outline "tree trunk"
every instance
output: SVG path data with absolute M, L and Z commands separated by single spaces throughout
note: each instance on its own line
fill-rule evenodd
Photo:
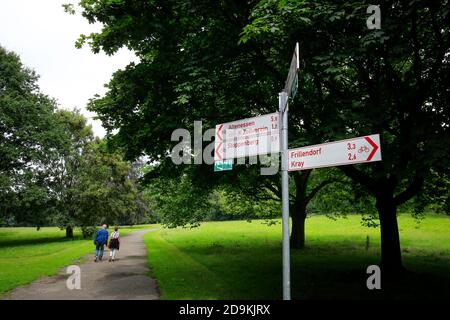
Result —
M 393 197 L 384 197 L 380 199 L 377 199 L 376 206 L 379 214 L 381 237 L 381 256 L 380 267 L 384 275 L 396 275 L 405 271 L 402 262 L 400 240 L 396 214 L 397 212 L 397 208 L 392 198 Z
M 397 212 L 397 206 L 412 198 L 421 188 L 423 183 L 423 179 L 422 175 L 416 175 L 412 183 L 401 193 L 396 195 L 394 200 L 394 189 L 398 185 L 398 181 L 393 177 L 386 179 L 379 179 L 378 181 L 350 166 L 342 166 L 341 169 L 344 173 L 355 181 L 366 187 L 376 198 L 376 207 L 379 215 L 381 239 L 381 257 L 380 266 L 384 275 L 389 276 L 396 276 L 406 271 L 402 263 L 400 240 L 396 214 Z
M 292 229 L 290 242 L 291 248 L 296 249 L 300 249 L 304 248 L 305 244 L 305 229 L 306 211 L 304 206 L 298 208 L 294 208 L 294 212 L 292 212 Z
M 73 228 L 71 226 L 67 226 L 66 229 L 66 238 L 73 238 Z
M 296 195 L 294 204 L 290 211 L 291 211 L 292 227 L 290 241 L 291 248 L 296 249 L 300 249 L 304 248 L 305 244 L 305 230 L 306 208 L 308 201 L 306 195 L 306 190 L 309 178 L 312 170 L 305 170 L 303 171 L 299 171 L 295 174 L 294 178 L 296 187 Z

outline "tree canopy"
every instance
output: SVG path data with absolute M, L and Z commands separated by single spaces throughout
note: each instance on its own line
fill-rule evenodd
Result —
M 18 56 L 0 46 L 0 187 L 0 210 L 2 218 L 8 220 L 34 221 L 38 225 L 44 223 L 48 205 L 51 200 L 48 191 L 48 169 L 62 143 L 60 136 L 60 128 L 54 116 L 56 105 L 55 101 L 39 91 L 37 83 L 38 77 L 34 71 L 23 66 Z M 36 214 L 30 215 L 30 207 L 37 207 Z
M 169 138 L 175 128 L 192 129 L 193 120 L 202 120 L 206 129 L 216 124 L 276 110 L 278 92 L 282 89 L 295 42 L 299 41 L 301 63 L 298 96 L 291 104 L 289 120 L 290 146 L 306 145 L 375 133 L 381 134 L 383 161 L 370 165 L 343 166 L 340 170 L 373 195 L 380 220 L 382 240 L 382 265 L 388 270 L 396 271 L 402 269 L 400 245 L 396 217 L 397 207 L 419 193 L 433 170 L 442 171 L 449 166 L 448 153 L 443 153 L 449 143 L 448 74 L 449 31 L 447 1 L 437 3 L 430 1 L 381 1 L 380 6 L 382 17 L 381 29 L 369 29 L 366 24 L 368 3 L 360 1 L 335 2 L 331 1 L 226 1 L 213 3 L 205 1 L 80 1 L 83 16 L 91 22 L 102 22 L 103 28 L 97 33 L 81 36 L 77 44 L 88 43 L 94 52 L 103 51 L 111 55 L 123 46 L 135 51 L 140 61 L 115 74 L 109 83 L 107 95 L 91 100 L 90 109 L 97 112 L 110 133 L 111 140 L 125 149 L 129 159 L 145 154 L 159 163 L 160 174 L 182 175 L 186 169 L 172 164 L 167 152 L 175 145 Z M 194 166 L 192 179 L 210 184 L 217 180 L 205 166 Z M 237 170 L 232 175 L 234 180 L 242 171 Z
M 22 65 L 18 56 L 0 46 L 0 225 L 31 225 L 39 227 L 45 225 L 58 225 L 67 229 L 67 236 L 72 237 L 74 227 L 86 228 L 103 223 L 113 224 L 124 223 L 132 224 L 149 221 L 150 211 L 146 202 L 138 188 L 131 164 L 124 160 L 120 150 L 112 152 L 105 141 L 94 137 L 85 117 L 78 110 L 70 111 L 58 108 L 57 102 L 40 92 L 37 82 L 38 76 L 30 69 Z

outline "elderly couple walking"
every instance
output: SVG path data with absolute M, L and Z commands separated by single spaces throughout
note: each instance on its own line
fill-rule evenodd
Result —
M 107 226 L 108 225 L 104 224 L 101 229 L 96 232 L 94 240 L 95 248 L 95 263 L 99 260 L 101 261 L 103 257 L 104 247 L 107 243 L 110 250 L 109 257 L 109 262 L 114 261 L 116 256 L 116 254 L 119 249 L 120 243 L 118 227 L 114 227 L 114 232 L 111 234 L 109 244 L 108 243 L 108 235 Z

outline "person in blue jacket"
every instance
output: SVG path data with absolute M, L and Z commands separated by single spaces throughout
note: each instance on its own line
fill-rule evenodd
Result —
M 103 223 L 102 229 L 100 229 L 96 232 L 94 240 L 94 243 L 96 247 L 95 252 L 95 261 L 96 263 L 99 259 L 101 261 L 103 256 L 104 248 L 104 247 L 107 243 L 108 239 L 107 225 Z

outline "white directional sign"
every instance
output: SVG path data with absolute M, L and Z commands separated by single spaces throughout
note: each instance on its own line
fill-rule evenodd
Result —
M 265 154 L 276 153 L 280 151 L 279 132 L 279 112 L 240 120 L 222 124 L 216 125 L 214 161 L 216 161 Z
M 288 171 L 308 169 L 322 167 L 326 167 L 371 162 L 381 160 L 381 152 L 379 134 L 372 135 L 333 142 L 293 149 L 288 150 Z

